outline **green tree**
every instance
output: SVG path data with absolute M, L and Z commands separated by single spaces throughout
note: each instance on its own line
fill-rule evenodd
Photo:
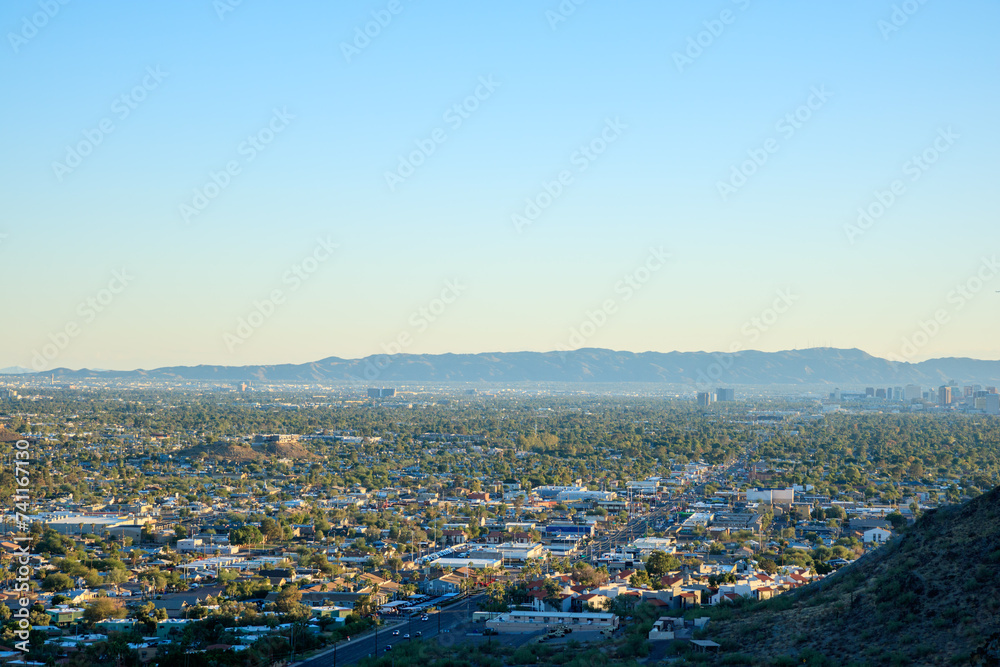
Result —
M 232 570 L 226 569 L 220 569 L 217 576 L 218 582 L 224 585 L 230 583 L 238 578 L 238 574 Z
M 652 587 L 652 582 L 648 572 L 640 570 L 632 574 L 629 579 L 629 584 L 634 587 L 641 587 L 643 586 Z
M 90 569 L 84 576 L 84 580 L 86 584 L 89 588 L 94 588 L 101 585 L 103 582 L 103 578 L 98 574 L 96 570 Z
M 544 592 L 546 593 L 544 601 L 559 610 L 562 602 L 560 595 L 562 588 L 556 580 L 550 578 L 545 580 L 542 587 Z
M 767 574 L 772 575 L 777 573 L 778 569 L 777 563 L 773 560 L 768 558 L 760 558 L 758 561 L 758 567 Z
M 260 531 L 268 542 L 273 542 L 282 540 L 284 536 L 284 530 L 280 523 L 269 517 L 264 517 L 260 522 Z
M 260 530 L 254 526 L 244 526 L 235 529 L 230 532 L 229 538 L 231 543 L 235 545 L 253 545 L 263 543 L 264 537 Z
M 47 575 L 42 584 L 42 589 L 46 591 L 59 591 L 68 590 L 74 587 L 74 582 L 68 575 L 61 573 L 55 573 Z
M 105 577 L 105 581 L 114 585 L 117 591 L 121 583 L 126 583 L 129 579 L 129 572 L 123 568 L 112 568 Z
M 124 618 L 127 612 L 125 608 L 117 604 L 108 598 L 98 598 L 85 607 L 83 617 L 86 622 L 93 624 L 106 619 L 113 618 Z
M 282 613 L 290 613 L 296 610 L 302 598 L 301 590 L 293 584 L 284 588 L 276 597 L 275 604 L 278 611 Z
M 679 559 L 660 550 L 655 550 L 649 556 L 645 564 L 645 568 L 648 573 L 650 578 L 657 581 L 669 572 L 679 569 L 681 565 Z

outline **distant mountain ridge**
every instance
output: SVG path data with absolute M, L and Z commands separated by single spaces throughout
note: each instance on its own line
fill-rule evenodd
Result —
M 821 384 L 846 387 L 919 385 L 926 388 L 954 381 L 961 383 L 1000 384 L 1000 362 L 962 358 L 941 358 L 918 363 L 892 362 L 855 349 L 814 348 L 776 352 L 744 351 L 733 354 L 702 352 L 627 352 L 590 348 L 564 352 L 518 352 L 463 354 L 420 354 L 376 355 L 359 359 L 327 358 L 313 363 L 241 366 L 206 365 L 167 367 L 150 370 L 108 371 L 57 369 L 40 374 L 66 380 L 90 378 L 99 379 L 281 383 L 326 383 L 349 382 L 374 385 L 396 382 L 635 382 L 685 384 L 707 389 L 722 385 Z
M 24 367 L 16 366 L 0 368 L 0 375 L 16 375 L 34 373 L 33 369 Z

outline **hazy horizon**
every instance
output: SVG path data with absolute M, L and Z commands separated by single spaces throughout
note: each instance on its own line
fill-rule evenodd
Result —
M 618 350 L 607 348 L 583 347 L 565 351 L 555 350 L 523 350 L 501 351 L 492 350 L 463 353 L 431 353 L 405 352 L 389 354 L 379 353 L 357 357 L 344 357 L 336 355 L 326 355 L 319 358 L 300 361 L 289 361 L 273 364 L 252 362 L 237 364 L 174 364 L 169 366 L 123 367 L 116 368 L 91 366 L 69 367 L 55 367 L 40 372 L 62 368 L 72 371 L 80 371 L 87 370 L 99 372 L 105 371 L 112 372 L 146 371 L 170 367 L 222 366 L 228 367 L 261 366 L 304 365 L 331 359 L 336 359 L 348 362 L 395 355 L 428 356 L 444 356 L 460 354 L 475 355 L 516 354 L 532 354 L 547 355 L 577 352 L 593 351 L 634 354 L 702 354 L 717 357 L 738 357 L 739 353 L 753 352 L 767 354 L 779 354 L 789 352 L 804 352 L 818 350 L 832 350 L 838 352 L 859 352 L 879 360 L 894 361 L 858 348 L 835 348 L 820 346 L 807 348 L 790 348 L 786 350 L 766 351 L 750 348 L 731 353 L 721 350 Z M 967 359 L 986 362 L 995 360 L 954 356 L 952 357 L 936 357 L 919 361 L 913 360 L 898 360 L 899 364 L 916 364 L 946 359 Z M 17 366 L 0 367 L 0 371 L 11 369 L 18 369 L 36 372 L 29 367 Z M 723 378 L 715 382 L 724 384 L 733 381 Z

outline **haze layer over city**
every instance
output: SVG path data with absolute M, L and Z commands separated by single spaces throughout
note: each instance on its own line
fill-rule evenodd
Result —
M 5 37 L 0 275 L 6 323 L 0 330 L 0 654 L 3 664 L 332 666 L 699 665 L 1000 665 L 1000 354 L 995 335 L 1000 295 L 995 206 L 1000 8 L 983 0 L 953 4 L 906 0 L 771 4 L 748 1 L 607 4 L 582 0 L 493 4 L 399 0 L 284 4 L 218 0 L 173 4 L 15 0 L 0 8 Z

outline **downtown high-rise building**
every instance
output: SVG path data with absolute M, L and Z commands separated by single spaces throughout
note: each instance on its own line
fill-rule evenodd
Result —
M 368 388 L 367 392 L 368 398 L 378 398 L 395 397 L 395 388 Z
M 939 387 L 938 394 L 938 404 L 944 406 L 952 404 L 952 387 L 950 386 L 943 385 Z

